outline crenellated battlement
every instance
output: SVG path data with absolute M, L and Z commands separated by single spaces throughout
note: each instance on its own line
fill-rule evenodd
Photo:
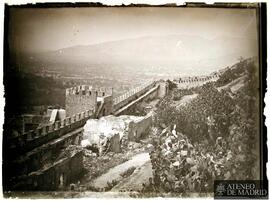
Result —
M 152 81 L 147 83 L 146 83 L 142 85 L 132 89 L 125 93 L 113 99 L 114 105 L 116 105 L 130 97 L 134 95 L 135 94 L 146 91 L 150 89 L 155 86 L 156 83 Z
M 91 95 L 97 96 L 98 90 L 98 89 L 91 86 L 85 85 L 81 85 L 77 86 L 69 88 L 66 89 L 66 96 L 71 95 L 80 95 L 93 96 Z
M 150 81 L 152 82 L 148 82 L 142 85 L 132 89 L 122 95 L 117 97 L 113 99 L 114 111 L 116 111 L 120 109 L 120 108 L 125 106 L 128 102 L 132 101 L 134 98 L 139 97 L 154 87 L 155 87 L 156 83 L 155 81 Z
M 83 126 L 86 120 L 93 116 L 94 114 L 94 110 L 88 110 L 83 112 L 75 114 L 60 121 L 57 121 L 52 124 L 46 125 L 31 131 L 22 134 L 17 136 L 7 136 L 8 142 L 10 145 L 10 149 L 21 147 L 25 147 L 30 144 L 35 142 L 35 146 L 39 146 L 38 142 L 39 138 L 46 138 L 46 136 L 48 136 L 48 140 L 42 140 L 41 144 L 54 138 L 53 135 L 54 133 L 56 138 L 66 134 L 66 132 L 60 132 L 67 130 L 67 128 L 70 130 L 77 128 L 79 126 Z
M 67 103 L 73 107 L 72 110 L 75 113 L 68 115 L 64 120 L 55 121 L 54 123 L 45 125 L 34 130 L 27 132 L 21 134 L 16 132 L 9 134 L 6 139 L 11 151 L 19 150 L 22 152 L 26 152 L 36 147 L 42 146 L 44 144 L 53 139 L 56 139 L 78 128 L 83 127 L 88 118 L 94 117 L 96 108 L 94 108 L 96 101 L 96 95 L 94 95 L 95 99 L 91 98 L 80 98 L 76 96 L 83 91 L 88 92 L 86 91 L 105 93 L 105 96 L 113 93 L 112 89 L 104 88 L 97 89 L 87 86 L 83 85 L 81 86 L 73 87 L 66 90 L 67 94 Z M 116 107 L 123 105 L 127 101 L 135 96 L 139 96 L 155 86 L 156 82 L 150 82 L 135 88 L 124 94 L 114 99 L 112 104 Z M 87 93 L 82 93 L 82 95 L 87 95 Z M 90 102 L 91 99 L 94 102 Z M 75 95 L 75 98 L 72 96 Z
M 113 88 L 108 88 L 103 87 L 96 89 L 98 98 L 99 97 L 110 96 L 114 95 L 113 94 Z
M 205 82 L 217 79 L 220 77 L 220 73 L 216 73 L 211 75 L 205 76 L 201 76 L 185 77 L 180 77 L 178 80 L 179 83 L 188 83 L 201 82 Z
M 99 97 L 108 96 L 112 95 L 113 93 L 113 88 L 107 88 L 103 87 L 99 88 L 87 85 L 81 85 L 77 86 L 69 88 L 66 89 L 66 96 L 71 95 L 83 95 L 90 96 L 94 95 Z
M 91 86 L 85 85 L 81 85 L 79 86 L 78 86 L 66 89 L 66 99 L 65 101 L 66 105 L 65 107 L 67 116 L 71 117 L 72 116 L 75 114 L 80 113 L 87 110 L 92 109 L 96 110 L 97 105 L 97 101 L 98 91 L 97 89 Z
M 66 89 L 66 105 L 65 109 L 66 109 L 67 116 L 71 116 L 79 112 L 85 111 L 93 107 L 96 112 L 97 109 L 97 98 L 100 97 L 105 97 L 112 96 L 113 94 L 113 88 L 104 88 L 106 87 L 98 88 L 86 85 L 81 85 L 79 86 L 78 86 Z

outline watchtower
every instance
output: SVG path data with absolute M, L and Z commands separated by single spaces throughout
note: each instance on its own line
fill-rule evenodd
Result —
M 90 109 L 94 109 L 95 112 L 97 108 L 97 102 L 98 90 L 97 90 L 91 86 L 83 85 L 79 85 L 81 86 L 78 86 L 66 89 L 66 99 L 65 103 L 66 107 L 65 106 L 67 116 L 72 116 L 72 115 L 86 111 Z

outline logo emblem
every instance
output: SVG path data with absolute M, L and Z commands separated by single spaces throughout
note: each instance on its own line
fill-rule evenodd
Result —
M 221 196 L 226 192 L 225 185 L 221 183 L 217 185 L 216 190 L 218 196 Z

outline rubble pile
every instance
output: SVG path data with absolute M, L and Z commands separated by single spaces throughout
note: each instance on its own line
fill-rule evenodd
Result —
M 121 149 L 128 146 L 128 136 L 129 123 L 132 121 L 140 120 L 145 117 L 140 117 L 134 116 L 124 115 L 117 117 L 111 115 L 109 116 L 103 117 L 99 119 L 92 119 L 88 120 L 84 128 L 84 139 L 82 142 L 82 147 L 95 147 L 99 149 L 99 155 L 101 155 L 110 152 L 110 151 L 118 153 L 121 152 Z
M 126 162 L 129 158 L 127 157 L 130 157 L 122 153 L 114 153 L 110 152 L 105 155 L 99 156 L 95 153 L 90 150 L 84 149 L 84 167 L 87 171 L 88 172 L 86 176 L 85 175 L 86 180 L 85 183 L 87 183 L 91 181 L 101 175 L 108 171 L 110 168 L 114 167 L 119 164 Z
M 68 158 L 77 153 L 83 150 L 83 148 L 81 146 L 77 145 L 69 145 L 68 147 L 63 150 L 65 151 L 60 152 L 59 156 L 58 156 L 56 161 L 61 159 L 64 158 Z

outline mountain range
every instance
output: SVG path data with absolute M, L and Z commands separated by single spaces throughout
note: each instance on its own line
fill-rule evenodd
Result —
M 67 65 L 82 66 L 92 68 L 96 66 L 110 66 L 111 70 L 115 70 L 114 67 L 121 66 L 121 70 L 129 70 L 133 68 L 144 71 L 148 66 L 155 70 L 155 68 L 170 71 L 169 69 L 180 72 L 181 73 L 189 69 L 195 71 L 206 72 L 225 67 L 234 63 L 241 57 L 245 58 L 257 55 L 258 50 L 256 40 L 243 37 L 244 38 L 228 37 L 224 36 L 212 39 L 208 39 L 195 35 L 166 35 L 164 36 L 148 36 L 144 37 L 105 42 L 100 44 L 84 45 L 75 46 L 47 52 L 37 53 L 31 56 L 32 61 L 47 64 L 54 64 L 56 67 L 60 65 Z

